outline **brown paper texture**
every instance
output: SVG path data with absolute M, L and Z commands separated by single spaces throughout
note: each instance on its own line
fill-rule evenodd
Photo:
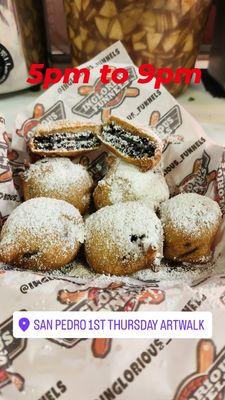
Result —
M 162 266 L 158 272 L 141 271 L 130 277 L 110 277 L 94 274 L 79 260 L 60 271 L 43 274 L 24 271 L 16 271 L 2 264 L 0 271 L 0 397 L 5 400 L 24 399 L 35 400 L 62 399 L 109 400 L 113 399 L 134 400 L 141 396 L 158 400 L 184 400 L 223 399 L 223 392 L 225 353 L 224 328 L 225 284 L 225 224 L 223 223 L 218 236 L 212 262 L 206 265 L 191 267 Z M 111 113 L 146 126 L 151 125 L 165 142 L 163 157 L 163 169 L 172 195 L 181 190 L 199 193 L 217 200 L 225 214 L 225 155 L 224 148 L 212 142 L 197 123 L 164 88 L 153 90 L 154 82 L 144 85 L 136 84 L 137 71 L 121 43 L 117 42 L 86 64 L 91 67 L 91 79 L 89 85 L 57 83 L 17 116 L 11 144 L 5 129 L 4 118 L 0 116 L 0 147 L 1 151 L 0 174 L 0 214 L 2 222 L 19 203 L 17 175 L 24 169 L 24 163 L 29 157 L 26 151 L 26 142 L 35 126 L 64 118 L 72 119 L 102 121 Z M 90 340 L 70 339 L 42 340 L 32 339 L 24 340 L 12 338 L 12 313 L 18 310 L 88 310 L 105 310 L 113 311 L 146 310 L 157 311 L 164 310 L 213 311 L 213 340 L 118 340 L 102 339 Z M 115 66 L 124 66 L 130 70 L 130 80 L 122 85 L 100 85 L 99 70 L 103 63 Z M 96 180 L 104 174 L 105 151 L 77 160 L 86 164 Z M 209 380 L 216 368 L 222 371 L 217 385 Z M 12 168 L 14 175 L 15 186 L 12 180 Z

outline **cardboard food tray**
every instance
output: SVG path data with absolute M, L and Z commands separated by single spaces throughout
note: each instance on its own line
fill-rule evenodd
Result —
M 2 264 L 0 271 L 0 294 L 1 298 L 0 319 L 0 398 L 7 400 L 22 399 L 54 399 L 59 397 L 70 400 L 76 395 L 76 399 L 105 400 L 112 399 L 133 400 L 140 396 L 157 400 L 208 399 L 206 393 L 214 390 L 216 396 L 209 399 L 223 399 L 224 375 L 221 385 L 212 382 L 204 389 L 204 383 L 225 360 L 225 343 L 223 329 L 225 322 L 225 225 L 223 221 L 216 243 L 212 260 L 207 264 L 190 266 L 163 263 L 158 272 L 143 270 L 130 277 L 111 277 L 94 273 L 79 259 L 59 271 L 44 273 L 16 270 Z M 199 125 L 164 88 L 153 90 L 154 82 L 143 85 L 136 83 L 137 71 L 121 43 L 117 42 L 86 64 L 91 68 L 91 80 L 88 85 L 59 83 L 50 88 L 16 118 L 12 141 L 5 129 L 4 117 L 0 117 L 0 139 L 1 153 L 0 176 L 0 214 L 2 223 L 20 201 L 17 177 L 28 157 L 26 143 L 33 129 L 39 124 L 64 118 L 100 122 L 111 113 L 146 126 L 152 125 L 164 141 L 163 165 L 164 173 L 172 195 L 180 191 L 195 192 L 215 199 L 225 214 L 225 148 L 212 142 Z M 125 311 L 130 310 L 160 310 L 213 311 L 213 338 L 209 340 L 139 340 L 99 339 L 89 340 L 73 339 L 35 340 L 14 339 L 12 333 L 12 313 L 17 310 L 91 310 Z M 109 84 L 102 86 L 99 80 L 99 69 L 103 63 L 129 68 L 131 78 L 122 85 Z M 103 150 L 78 160 L 86 165 L 95 179 L 99 179 L 104 175 L 106 152 Z M 198 389 L 206 397 L 196 397 Z

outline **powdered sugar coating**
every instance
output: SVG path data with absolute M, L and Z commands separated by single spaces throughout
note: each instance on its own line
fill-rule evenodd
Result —
M 70 159 L 66 158 L 57 157 L 55 158 L 44 158 L 31 165 L 29 169 L 24 174 L 24 193 L 25 199 L 36 197 L 50 197 L 64 200 L 72 204 L 79 209 L 82 214 L 89 205 L 90 199 L 90 193 L 93 183 L 92 179 L 86 169 L 82 165 L 73 163 Z
M 123 256 L 126 261 L 130 258 L 132 260 L 137 260 L 145 254 L 150 247 L 155 250 L 157 254 L 156 258 L 160 259 L 162 255 L 161 253 L 163 240 L 163 232 L 161 222 L 154 212 L 154 211 L 145 205 L 139 202 L 128 202 L 105 207 L 92 214 L 86 221 L 86 246 L 88 247 L 96 232 L 98 236 L 102 237 L 103 247 L 109 250 L 116 245 L 117 252 L 116 257 L 123 262 Z M 101 261 L 107 263 L 107 254 L 106 258 Z
M 211 230 L 214 226 L 218 224 L 221 219 L 222 214 L 217 202 L 205 196 L 200 195 L 195 193 L 182 193 L 172 198 L 165 202 L 161 206 L 161 217 L 163 225 L 169 224 L 176 229 L 181 232 L 189 234 L 193 234 L 196 236 L 200 236 L 204 230 Z
M 139 168 L 131 164 L 126 163 L 122 161 L 118 161 L 116 166 L 111 173 L 110 173 L 97 185 L 102 186 L 106 185 L 109 186 L 109 199 L 111 204 L 114 204 L 130 200 L 135 201 L 141 200 L 154 208 L 158 208 L 159 204 L 169 198 L 169 190 L 164 177 L 159 171 L 150 170 L 146 172 L 141 172 Z
M 70 204 L 62 200 L 53 199 L 40 197 L 26 201 L 20 205 L 11 213 L 2 229 L 1 235 L 0 250 L 4 257 L 8 257 L 10 253 L 14 254 L 16 253 L 20 254 L 31 253 L 30 258 L 35 258 L 38 262 L 40 259 L 40 268 L 44 266 L 41 261 L 43 255 L 47 254 L 54 248 L 58 248 L 58 254 L 55 255 L 57 257 L 66 252 L 73 252 L 79 244 L 84 242 L 84 224 L 81 216 L 78 210 Z M 54 254 L 52 256 L 52 263 L 54 266 Z M 38 250 L 32 255 L 34 249 Z
M 126 162 L 134 164 L 140 167 L 143 172 L 153 168 L 160 162 L 162 155 L 162 143 L 158 136 L 149 129 L 145 127 L 144 129 L 127 121 L 115 116 L 111 116 L 102 127 L 101 133 L 98 136 L 102 142 L 110 151 L 126 161 Z
M 43 123 L 37 126 L 33 133 L 32 132 L 28 146 L 31 152 L 47 156 L 49 155 L 69 157 L 73 157 L 87 151 L 91 151 L 100 147 L 101 143 L 97 135 L 100 131 L 100 125 L 95 123 L 76 122 L 67 120 L 60 120 L 45 124 Z
M 70 190 L 71 185 L 77 184 L 76 186 L 82 185 L 87 182 L 91 188 L 92 181 L 86 169 L 82 165 L 78 164 L 74 164 L 70 159 L 66 158 L 57 157 L 53 158 L 49 158 L 45 158 L 40 160 L 35 163 L 36 164 L 31 164 L 30 168 L 26 171 L 24 175 L 25 181 L 29 181 L 30 177 L 37 179 L 39 186 L 41 186 L 42 191 L 47 195 L 52 191 L 58 190 L 64 192 L 64 193 Z
M 83 128 L 88 127 L 86 128 L 95 127 L 96 129 L 100 129 L 100 125 L 96 123 L 90 122 L 85 122 L 81 121 L 77 122 L 65 119 L 61 119 L 53 122 L 45 123 L 38 125 L 34 132 L 36 134 L 49 133 L 57 129 L 66 129 L 64 130 L 73 129 Z
M 129 120 L 123 119 L 112 115 L 108 122 L 112 121 L 113 122 L 120 125 L 121 121 L 123 127 L 125 122 L 126 125 L 125 126 L 132 128 L 132 132 L 133 130 L 137 132 L 138 132 L 147 136 L 151 139 L 156 142 L 159 149 L 162 150 L 163 148 L 163 142 L 161 138 L 160 138 L 156 129 L 152 127 L 144 125 L 139 122 L 132 122 L 132 125 Z

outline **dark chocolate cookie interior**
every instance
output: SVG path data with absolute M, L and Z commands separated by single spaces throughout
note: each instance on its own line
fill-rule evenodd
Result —
M 155 155 L 156 143 L 152 141 L 145 137 L 140 136 L 133 133 L 126 129 L 122 126 L 112 122 L 103 126 L 102 135 L 104 141 L 119 151 L 127 156 L 134 158 L 142 158 L 147 157 L 149 158 Z
M 65 150 L 69 151 L 74 150 L 88 149 L 95 148 L 100 146 L 100 142 L 93 132 L 89 131 L 83 131 L 79 132 L 55 132 L 51 134 L 46 135 L 42 135 L 34 137 L 33 144 L 34 142 L 35 149 L 42 151 L 50 151 Z

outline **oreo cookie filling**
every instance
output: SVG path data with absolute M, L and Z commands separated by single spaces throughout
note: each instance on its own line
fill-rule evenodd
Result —
M 36 150 L 45 151 L 50 151 L 65 150 L 69 151 L 74 150 L 90 149 L 100 147 L 100 142 L 93 132 L 87 131 L 75 132 L 77 133 L 69 132 L 56 132 L 51 134 L 45 135 L 41 135 L 34 137 L 33 142 Z
M 134 134 L 120 125 L 113 123 L 115 122 L 111 122 L 103 126 L 102 135 L 104 141 L 112 146 L 117 150 L 126 155 L 135 159 L 138 159 L 146 157 L 150 158 L 150 157 L 154 156 L 156 148 L 156 143 L 146 137 L 139 136 Z

